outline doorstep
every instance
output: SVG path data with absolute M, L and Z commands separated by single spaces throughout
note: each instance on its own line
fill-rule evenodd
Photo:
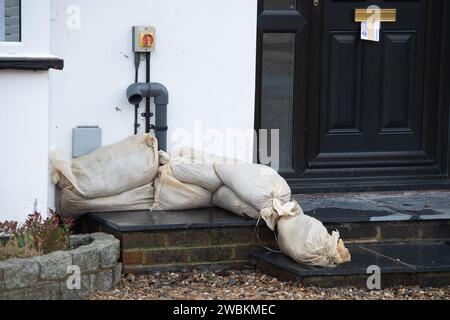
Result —
M 217 208 L 207 208 L 207 209 L 173 211 L 153 211 L 116 212 L 100 213 L 91 213 L 87 215 L 88 219 L 117 231 L 122 232 L 134 232 L 157 231 L 173 230 L 194 229 L 203 229 L 229 227 L 242 227 L 255 226 L 255 220 L 242 218 L 227 211 Z
M 330 223 L 337 222 L 341 223 L 350 222 L 380 222 L 399 221 L 450 220 L 450 191 L 413 191 L 409 192 L 384 192 L 362 193 L 321 194 L 309 195 L 297 195 L 293 198 L 299 202 L 306 213 L 326 223 Z
M 148 211 L 105 213 L 92 213 L 87 215 L 84 220 L 83 232 L 105 232 L 114 234 L 121 242 L 121 259 L 125 273 L 141 274 L 162 271 L 174 271 L 198 269 L 206 269 L 219 270 L 232 268 L 239 269 L 251 265 L 249 251 L 261 248 L 261 243 L 276 249 L 274 234 L 263 224 L 259 233 L 259 240 L 255 230 L 256 221 L 242 218 L 223 210 L 216 208 L 207 208 L 209 209 L 166 212 L 152 212 Z
M 346 286 L 366 288 L 368 279 L 373 273 L 367 269 L 372 266 L 379 267 L 382 288 L 397 286 L 445 286 L 450 285 L 450 242 L 399 242 L 397 243 L 385 243 L 352 245 L 347 246 L 352 256 L 352 261 L 333 269 L 326 269 L 302 265 L 295 262 L 285 255 L 264 250 L 256 250 L 251 252 L 254 263 L 258 269 L 282 280 L 289 280 L 298 281 L 306 286 L 327 287 Z
M 144 273 L 163 270 L 239 268 L 251 264 L 250 252 L 262 248 L 262 243 L 269 248 L 277 249 L 273 233 L 266 227 L 264 222 L 260 221 L 259 240 L 255 230 L 256 221 L 243 218 L 218 208 L 165 212 L 152 212 L 148 211 L 126 212 L 91 213 L 84 218 L 82 232 L 103 232 L 112 233 L 122 241 L 122 260 L 125 272 Z M 441 242 L 450 239 L 450 191 L 428 191 L 424 192 L 336 194 L 294 196 L 300 203 L 306 213 L 322 221 L 329 231 L 338 230 L 347 244 L 376 243 L 414 241 L 432 241 Z
M 428 191 L 424 192 L 387 192 L 365 193 L 326 194 L 310 195 L 294 195 L 293 199 L 298 201 L 306 214 L 316 218 L 325 224 L 333 224 L 379 222 L 434 221 L 450 221 L 450 191 Z M 232 227 L 255 226 L 256 220 L 246 219 L 219 208 L 208 208 L 206 209 L 173 211 L 165 212 L 154 212 L 146 211 L 124 212 L 90 213 L 88 218 L 111 228 L 116 231 L 125 232 L 150 231 L 176 229 L 195 229 L 225 227 Z

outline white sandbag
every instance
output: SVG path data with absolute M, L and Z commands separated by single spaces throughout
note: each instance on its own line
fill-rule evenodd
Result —
M 215 171 L 213 164 L 200 164 L 196 163 L 191 160 L 182 158 L 177 158 L 170 161 L 170 164 L 173 175 L 176 179 L 182 182 L 196 185 L 208 190 L 212 193 L 215 193 L 223 184 L 222 180 L 218 176 Z
M 159 164 L 158 142 L 154 136 L 147 134 L 133 136 L 115 144 L 101 148 L 85 156 L 72 160 L 67 160 L 62 156 L 61 152 L 53 152 L 50 157 L 50 161 L 53 168 L 53 176 L 54 182 L 58 184 L 61 189 L 68 187 L 73 187 L 76 192 L 85 199 L 92 199 L 111 196 L 135 189 L 150 183 L 156 176 Z
M 212 206 L 211 199 L 212 201 L 212 194 L 207 190 L 199 186 L 193 184 L 183 183 L 178 180 L 173 176 L 170 163 L 159 168 L 158 173 L 158 177 L 155 181 L 155 202 L 151 209 L 151 210 L 158 211 L 164 210 L 168 211 L 173 210 L 183 210 L 207 208 Z
M 304 214 L 297 202 L 291 202 L 284 205 L 282 210 L 278 211 L 279 217 L 276 226 L 278 236 L 277 239 L 278 246 L 283 253 L 289 256 L 298 263 L 323 267 L 334 267 L 351 260 L 350 255 L 344 244 L 340 238 L 339 232 L 335 231 L 330 235 L 322 223 L 316 219 Z
M 207 153 L 200 151 L 191 147 L 185 147 L 174 151 L 172 154 L 172 158 L 182 158 L 186 159 L 191 160 L 192 163 L 197 164 L 241 164 L 246 163 L 237 159 L 223 157 Z
M 260 214 L 258 210 L 241 200 L 236 194 L 233 190 L 226 186 L 222 186 L 213 196 L 213 204 L 218 207 L 236 214 L 240 216 L 254 219 L 258 219 Z
M 171 160 L 172 159 L 170 155 L 166 152 L 162 150 L 160 150 L 159 153 L 159 157 L 160 165 L 162 166 L 168 164 Z
M 86 213 L 93 212 L 126 211 L 149 210 L 153 204 L 155 191 L 152 183 L 133 190 L 129 191 L 113 196 L 105 197 L 94 199 L 85 199 L 79 195 L 69 187 L 61 191 L 60 196 L 60 209 L 59 211 L 64 217 L 77 218 Z
M 253 164 L 217 165 L 216 163 L 215 168 L 216 172 L 225 185 L 232 189 L 237 195 L 241 199 L 246 203 L 250 204 L 258 210 L 269 209 L 273 209 L 273 201 L 278 200 L 283 204 L 290 201 L 291 193 L 290 187 L 287 183 L 276 171 L 269 167 L 261 165 Z

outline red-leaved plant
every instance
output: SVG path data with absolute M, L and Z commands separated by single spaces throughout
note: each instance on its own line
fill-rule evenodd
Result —
M 12 234 L 16 232 L 18 226 L 18 222 L 16 221 L 6 221 L 4 222 L 0 222 L 0 232 L 2 232 L 7 235 L 8 235 Z

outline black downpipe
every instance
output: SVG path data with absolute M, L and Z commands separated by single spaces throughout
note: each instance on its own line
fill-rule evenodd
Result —
M 135 83 L 138 83 L 139 81 L 139 73 L 140 61 L 141 57 L 140 53 L 135 53 Z M 138 134 L 138 130 L 140 126 L 140 125 L 138 121 L 139 108 L 139 104 L 136 104 L 135 107 L 134 127 L 134 133 L 135 135 Z
M 168 129 L 167 122 L 167 104 L 156 104 L 156 117 L 155 122 L 156 124 L 153 129 L 155 130 L 155 135 L 157 138 L 161 149 L 165 151 L 167 151 L 167 133 Z
M 144 98 L 153 97 L 154 99 L 156 110 L 155 126 L 150 125 L 150 130 L 154 130 L 159 143 L 160 149 L 167 150 L 167 133 L 168 129 L 167 122 L 167 106 L 169 102 L 169 97 L 168 90 L 161 83 L 136 83 L 129 86 L 126 92 L 127 97 L 129 102 L 134 105 L 141 103 Z
M 167 116 L 168 94 L 167 89 L 162 85 L 158 83 L 151 83 L 152 88 L 152 92 L 155 96 L 155 111 L 156 115 L 155 120 L 155 125 L 151 128 L 155 131 L 155 135 L 158 140 L 161 149 L 167 152 L 167 133 L 168 129 L 167 120 Z
M 138 119 L 139 105 L 145 97 L 146 103 L 145 113 L 141 113 L 145 120 L 145 132 L 150 133 L 153 129 L 158 140 L 160 150 L 167 150 L 167 133 L 168 129 L 167 122 L 167 107 L 169 100 L 168 90 L 161 83 L 151 83 L 150 70 L 151 70 L 150 66 L 151 52 L 146 52 L 146 83 L 139 83 L 138 78 L 140 59 L 140 54 L 136 52 L 135 59 L 135 64 L 136 70 L 135 83 L 129 86 L 126 92 L 128 101 L 135 106 L 135 134 L 137 134 L 139 126 Z M 155 119 L 155 125 L 151 125 L 151 119 L 154 115 L 151 111 L 150 98 L 154 97 L 156 118 Z
M 149 96 L 145 98 L 147 99 L 146 100 L 145 119 L 146 133 L 150 133 L 151 127 L 151 117 L 150 102 L 150 98 Z M 146 83 L 150 85 L 150 63 L 151 53 L 147 51 L 146 56 Z

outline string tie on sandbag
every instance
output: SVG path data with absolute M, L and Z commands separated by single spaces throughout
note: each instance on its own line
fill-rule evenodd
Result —
M 267 250 L 274 253 L 281 253 L 281 251 L 272 249 L 265 245 L 260 238 L 259 231 L 259 224 L 261 220 L 261 214 L 258 219 L 255 227 L 255 231 L 257 238 L 258 241 L 261 246 Z M 274 236 L 277 243 L 278 241 L 278 239 L 277 234 L 275 230 L 273 230 Z

